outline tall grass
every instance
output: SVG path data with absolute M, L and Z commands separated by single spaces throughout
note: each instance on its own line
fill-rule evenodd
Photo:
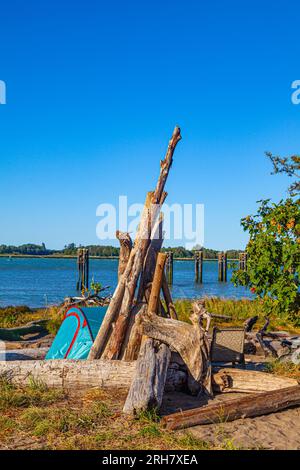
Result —
M 208 311 L 218 315 L 229 316 L 231 320 L 227 320 L 215 318 L 213 320 L 213 324 L 219 326 L 242 326 L 246 319 L 255 316 L 259 317 L 256 327 L 260 327 L 264 325 L 265 319 L 265 313 L 263 309 L 262 301 L 258 300 L 242 299 L 224 299 L 216 297 L 205 298 L 205 305 Z M 192 310 L 192 299 L 180 299 L 175 301 L 175 307 L 180 321 L 190 322 L 189 317 Z M 280 317 L 275 313 L 269 318 L 271 319 L 270 328 L 275 329 L 286 329 L 297 332 L 298 331 L 291 322 Z

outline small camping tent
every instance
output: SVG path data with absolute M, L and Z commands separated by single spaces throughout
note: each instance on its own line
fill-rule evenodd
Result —
M 89 307 L 87 308 L 71 307 L 66 313 L 60 328 L 46 356 L 46 360 L 55 359 L 86 359 L 99 330 L 107 309 L 107 305 L 106 307 Z

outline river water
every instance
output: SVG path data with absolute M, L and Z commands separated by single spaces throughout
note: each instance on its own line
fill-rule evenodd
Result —
M 17 305 L 27 305 L 31 307 L 42 307 L 63 301 L 64 297 L 76 295 L 77 269 L 76 259 L 26 258 L 0 258 L 0 306 Z M 230 281 L 231 270 L 228 271 L 228 283 L 218 282 L 217 261 L 204 261 L 203 272 L 203 284 L 195 284 L 194 279 L 194 261 L 174 261 L 174 283 L 172 287 L 173 298 L 193 298 L 205 296 L 214 296 L 232 298 L 251 297 L 249 291 L 241 287 L 235 288 Z M 117 276 L 118 260 L 104 259 L 90 259 L 90 278 L 94 278 L 96 282 L 100 282 L 104 286 L 110 286 L 108 292 L 112 293 L 117 282 Z

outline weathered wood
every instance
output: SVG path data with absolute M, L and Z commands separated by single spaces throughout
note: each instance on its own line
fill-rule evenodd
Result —
M 120 279 L 126 268 L 132 247 L 132 241 L 130 236 L 129 233 L 119 231 L 116 231 L 116 236 L 120 243 L 119 265 L 118 268 L 118 279 Z
M 160 292 L 162 284 L 162 281 L 166 259 L 166 254 L 162 253 L 158 253 L 156 264 L 150 296 L 148 306 L 148 310 L 150 313 L 155 312 L 157 312 L 160 296 Z
M 61 388 L 70 391 L 86 390 L 92 388 L 98 388 L 120 390 L 128 391 L 134 377 L 136 368 L 136 362 L 100 360 L 91 361 L 55 360 L 26 360 L 0 361 L 0 377 L 5 377 L 13 383 L 22 386 L 30 383 L 31 378 L 41 381 L 50 388 Z M 184 391 L 186 380 L 186 374 L 184 370 L 176 370 L 171 362 L 167 375 L 166 385 L 167 389 L 173 390 Z
M 182 429 L 198 425 L 217 423 L 224 420 L 227 422 L 242 418 L 250 417 L 254 417 L 280 411 L 287 408 L 300 405 L 300 385 L 295 386 L 263 393 L 259 394 L 255 394 L 240 398 L 227 401 L 221 404 L 210 404 L 204 407 L 182 412 L 172 414 L 163 418 L 162 423 L 170 430 Z
M 167 376 L 167 372 L 171 356 L 169 348 L 164 344 L 157 344 L 151 339 L 147 339 L 142 345 L 139 357 L 137 361 L 135 374 L 123 409 L 125 414 L 135 415 L 142 411 L 153 409 L 159 409 L 161 405 Z
M 200 383 L 206 393 L 212 394 L 211 381 L 211 367 L 209 359 L 209 347 L 206 346 L 207 339 L 205 338 L 205 334 L 198 322 L 194 322 L 193 326 L 187 323 L 171 319 L 162 318 L 152 313 L 151 318 L 145 316 L 142 321 L 143 331 L 146 336 L 157 340 L 167 344 L 180 354 L 194 379 Z
M 115 361 L 103 361 L 101 360 L 91 361 L 53 360 L 37 360 L 24 361 L 0 362 L 0 377 L 5 377 L 16 384 L 23 385 L 30 382 L 30 377 L 40 380 L 48 386 L 72 390 L 86 389 L 94 387 L 123 389 L 127 390 L 131 383 L 135 368 L 135 362 Z
M 169 287 L 166 277 L 165 273 L 163 273 L 162 284 L 162 290 L 165 301 L 168 310 L 169 316 L 173 319 L 177 321 L 178 317 L 175 306 L 173 302 Z
M 122 360 L 128 361 L 137 360 L 141 344 L 143 334 L 142 321 L 142 317 L 146 314 L 148 306 L 144 303 L 138 313 L 131 317 L 131 321 L 133 324 L 131 328 L 126 331 L 129 336 L 128 340 L 125 339 L 126 343 L 126 347 L 122 356 Z
M 136 241 L 132 250 L 124 273 L 118 284 L 113 298 L 116 302 L 108 308 L 106 315 L 89 355 L 89 359 L 100 357 L 107 342 L 110 332 L 112 332 L 103 357 L 111 359 L 117 359 L 120 354 L 124 338 L 125 338 L 137 284 L 150 241 L 152 229 L 155 225 L 161 206 L 165 199 L 166 195 L 164 189 L 173 158 L 174 151 L 177 144 L 181 138 L 180 129 L 176 127 L 171 138 L 165 158 L 161 163 L 161 168 L 160 173 L 155 191 L 149 194 L 145 206 L 142 216 Z M 112 324 L 118 313 L 118 318 L 112 331 Z
M 173 253 L 174 252 L 171 251 L 167 252 L 166 269 L 166 276 L 168 284 L 172 285 L 173 283 L 173 271 L 174 273 L 173 264 Z
M 224 368 L 226 369 L 221 369 L 217 372 L 213 373 L 213 389 L 217 392 L 232 392 L 255 393 L 276 390 L 297 385 L 297 380 L 290 378 L 275 376 L 272 374 L 256 371 L 234 368 Z

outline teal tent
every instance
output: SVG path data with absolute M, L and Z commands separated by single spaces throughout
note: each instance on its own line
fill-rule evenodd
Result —
M 46 356 L 46 360 L 55 359 L 86 359 L 99 330 L 105 315 L 107 307 L 89 307 L 87 308 L 71 307 L 66 313 L 60 328 Z

